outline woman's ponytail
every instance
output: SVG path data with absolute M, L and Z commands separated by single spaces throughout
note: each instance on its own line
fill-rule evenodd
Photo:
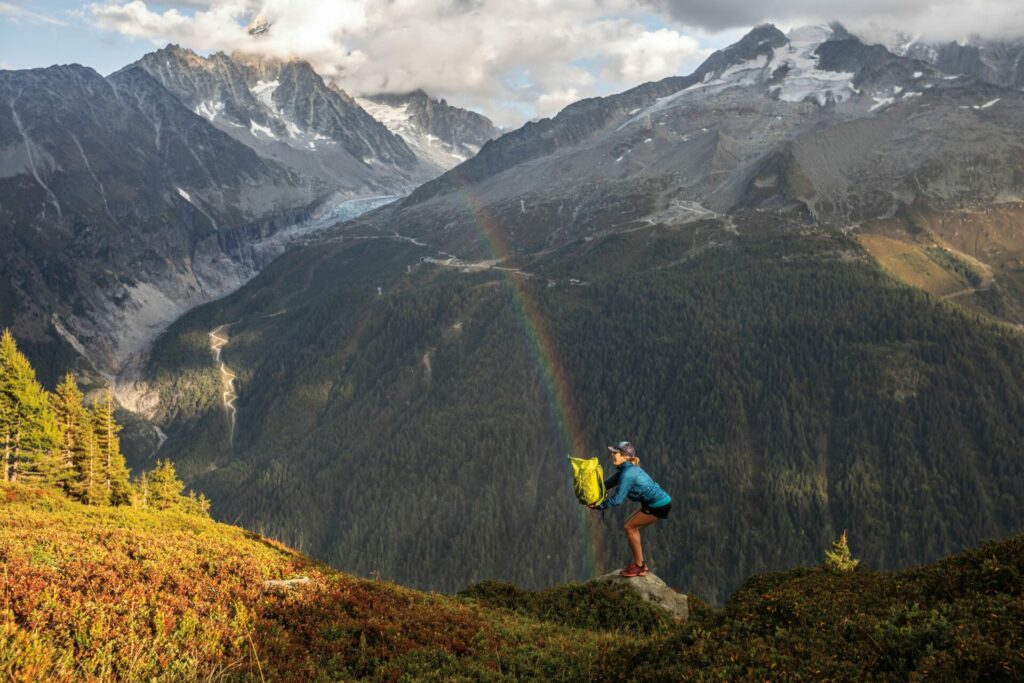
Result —
M 625 455 L 626 459 L 632 464 L 638 466 L 640 463 L 640 459 L 636 456 Z

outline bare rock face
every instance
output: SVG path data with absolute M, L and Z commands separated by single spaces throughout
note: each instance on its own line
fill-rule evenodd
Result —
M 985 82 L 1009 88 L 1024 89 L 1024 37 L 1009 41 L 990 41 L 978 40 L 966 43 L 952 42 L 944 44 L 926 44 L 914 43 L 905 49 L 906 56 L 922 60 L 930 63 L 945 73 L 970 76 Z
M 356 194 L 406 192 L 439 172 L 435 165 L 423 163 L 399 136 L 392 133 L 336 85 L 326 83 L 305 60 L 285 61 L 251 55 L 217 53 L 205 58 L 173 44 L 146 55 L 128 68 L 144 69 L 188 108 L 266 159 L 272 159 L 303 175 L 314 177 L 342 192 Z
M 356 101 L 366 110 L 409 144 L 418 157 L 430 161 L 447 170 L 475 155 L 484 144 L 498 136 L 499 131 L 489 119 L 477 113 L 450 105 L 443 99 L 435 99 L 420 89 L 409 93 L 368 95 Z
M 663 609 L 677 621 L 685 622 L 689 619 L 688 596 L 674 590 L 652 572 L 642 576 L 629 578 L 621 576 L 620 570 L 612 572 L 593 579 L 594 582 L 608 582 L 626 585 L 630 589 L 636 592 L 645 601 L 654 604 Z

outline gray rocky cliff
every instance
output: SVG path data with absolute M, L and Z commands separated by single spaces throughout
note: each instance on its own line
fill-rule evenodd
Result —
M 405 140 L 420 157 L 430 160 L 442 168 L 447 169 L 475 155 L 484 144 L 498 136 L 499 131 L 489 119 L 475 112 L 450 105 L 443 99 L 435 99 L 421 89 L 406 93 L 368 95 L 358 100 L 364 108 Z
M 930 44 L 912 43 L 905 50 L 906 56 L 926 61 L 946 73 L 970 76 L 991 84 L 1018 89 L 1024 89 L 1024 39 L 1007 41 L 985 41 L 981 40 L 965 43 L 953 42 L 941 44 Z
M 435 166 L 418 158 L 402 138 L 369 115 L 355 100 L 335 85 L 326 83 L 306 61 L 264 58 L 252 55 L 215 53 L 207 58 L 173 44 L 144 56 L 129 68 L 141 68 L 154 77 L 185 106 L 260 155 L 280 163 L 301 174 L 313 177 L 350 196 L 372 193 L 402 194 L 439 173 Z

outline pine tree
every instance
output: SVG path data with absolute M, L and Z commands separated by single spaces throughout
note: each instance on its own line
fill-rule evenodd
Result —
M 42 484 L 54 483 L 57 479 L 58 465 L 56 448 L 59 438 L 59 426 L 51 409 L 48 395 L 36 379 L 35 371 L 25 356 L 18 351 L 13 335 L 6 328 L 0 338 L 0 430 L 3 441 L 3 477 L 5 481 L 16 481 L 20 478 L 25 481 Z
M 205 495 L 201 493 L 197 495 L 194 490 L 190 490 L 188 496 L 182 498 L 182 503 L 184 510 L 190 514 L 205 517 L 209 517 L 210 509 L 210 501 Z
M 173 463 L 169 460 L 158 461 L 156 467 L 149 477 L 149 496 L 152 506 L 161 509 L 180 506 L 184 485 L 177 477 Z
M 149 506 L 151 502 L 150 497 L 150 473 L 144 471 L 131 483 L 132 491 L 132 505 L 135 507 L 145 508 Z
M 101 481 L 106 491 L 104 496 L 112 505 L 123 505 L 131 502 L 131 492 L 129 484 L 129 471 L 125 463 L 124 457 L 120 450 L 119 439 L 117 435 L 121 428 L 115 421 L 112 391 L 108 388 L 102 402 L 94 401 L 92 413 L 92 425 L 99 450 L 102 470 Z
M 833 549 L 830 551 L 826 551 L 826 558 L 824 564 L 827 569 L 839 572 L 848 572 L 853 570 L 859 565 L 859 560 L 853 559 L 848 544 L 846 531 L 844 530 L 839 540 L 833 542 Z
M 102 455 L 94 432 L 89 426 L 93 420 L 91 411 L 87 411 L 86 420 L 87 428 L 83 430 L 85 440 L 80 457 L 75 463 L 75 472 L 72 485 L 69 492 L 83 503 L 90 505 L 100 505 L 109 504 L 109 493 L 103 478 L 103 466 Z
M 10 480 L 10 467 L 12 460 L 12 446 L 11 442 L 12 426 L 15 420 L 15 407 L 13 401 L 13 392 L 8 390 L 9 378 L 4 365 L 0 362 L 0 440 L 2 440 L 2 454 L 0 454 L 0 470 L 2 470 L 2 478 L 5 483 Z
M 58 386 L 55 393 L 51 398 L 54 413 L 59 425 L 60 433 L 58 444 L 59 468 L 58 482 L 64 490 L 69 492 L 74 488 L 76 471 L 75 464 L 84 458 L 88 440 L 86 433 L 89 427 L 86 411 L 83 404 L 83 395 L 78 387 L 73 374 L 69 372 Z

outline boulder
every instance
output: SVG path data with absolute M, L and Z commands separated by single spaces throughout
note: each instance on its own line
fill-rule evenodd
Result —
M 594 582 L 609 582 L 617 584 L 623 584 L 640 595 L 643 600 L 652 603 L 665 610 L 671 617 L 681 622 L 687 622 L 689 617 L 688 598 L 685 594 L 680 593 L 670 587 L 653 573 L 631 578 L 621 576 L 618 570 L 590 580 Z
M 263 581 L 263 587 L 265 591 L 274 592 L 284 594 L 296 589 L 301 586 L 305 586 L 310 583 L 310 577 L 302 576 L 296 578 L 280 580 L 267 580 Z

